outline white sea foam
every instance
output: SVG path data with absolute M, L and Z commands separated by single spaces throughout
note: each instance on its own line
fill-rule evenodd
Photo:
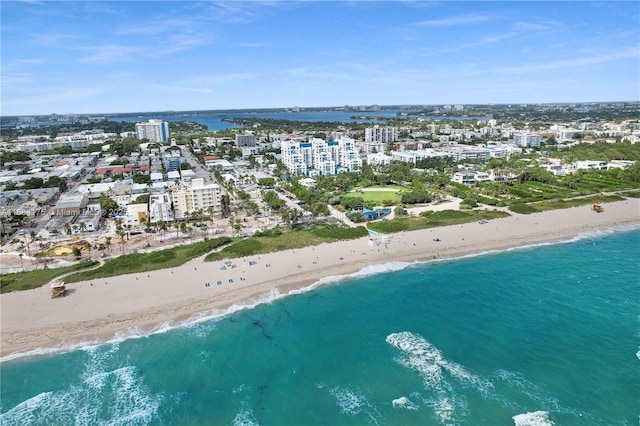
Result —
M 386 339 L 387 343 L 400 350 L 403 354 L 396 360 L 402 365 L 418 372 L 423 379 L 426 387 L 434 393 L 431 397 L 422 398 L 424 403 L 430 406 L 437 417 L 444 423 L 455 420 L 456 416 L 465 416 L 467 411 L 467 404 L 464 398 L 456 394 L 452 379 L 456 382 L 458 386 L 469 387 L 486 396 L 493 388 L 493 384 L 471 373 L 457 363 L 447 360 L 439 350 L 422 337 L 409 332 L 391 333 Z
M 564 406 L 554 397 L 533 383 L 525 379 L 521 374 L 505 370 L 499 370 L 495 376 L 495 380 L 505 383 L 512 389 L 520 392 L 532 401 L 538 406 L 551 410 L 554 412 L 573 416 L 583 421 L 592 421 L 597 423 L 596 419 L 591 419 L 590 415 L 574 408 L 570 407 Z M 510 404 L 507 407 L 520 410 L 524 408 L 514 406 Z
M 351 416 L 360 416 L 364 415 L 368 417 L 368 421 L 374 424 L 378 424 L 379 413 L 373 404 L 361 393 L 348 388 L 334 387 L 329 390 L 330 394 L 334 397 L 342 413 Z
M 42 393 L 24 401 L 0 416 L 1 425 L 48 424 L 94 424 L 127 425 L 147 424 L 152 421 L 160 406 L 162 398 L 151 394 L 142 383 L 135 367 L 128 366 L 111 371 L 100 372 L 85 379 L 81 384 L 72 386 L 67 390 Z
M 545 411 L 536 411 L 534 412 L 530 412 L 513 416 L 515 426 L 553 426 L 555 423 L 549 419 L 549 413 Z
M 241 411 L 236 415 L 233 421 L 233 426 L 256 426 L 260 424 L 255 417 L 251 408 L 247 402 L 243 402 L 243 406 Z
M 420 264 L 420 262 L 403 262 L 398 261 L 366 266 L 360 270 L 356 272 L 348 274 L 328 276 L 322 278 L 308 286 L 300 289 L 294 289 L 287 293 L 287 296 L 290 295 L 302 294 L 324 285 L 341 282 L 354 279 L 367 277 L 384 273 L 400 271 L 414 265 Z
M 386 339 L 387 343 L 401 350 L 405 355 L 400 358 L 400 362 L 407 367 L 417 370 L 422 376 L 426 383 L 431 386 L 437 386 L 443 378 L 443 370 L 448 372 L 451 376 L 464 381 L 481 385 L 491 387 L 490 383 L 468 372 L 465 368 L 458 364 L 445 359 L 440 351 L 428 342 L 422 337 L 409 332 L 398 333 L 390 334 Z
M 346 388 L 333 388 L 329 391 L 335 398 L 342 412 L 349 415 L 354 415 L 358 414 L 369 404 L 365 396 Z
M 394 408 L 400 409 L 415 410 L 419 410 L 418 406 L 406 397 L 400 397 L 400 398 L 392 400 L 392 404 Z
M 598 239 L 611 235 L 639 230 L 640 230 L 640 224 L 630 224 L 628 225 L 620 225 L 609 228 L 598 230 L 583 232 L 573 237 L 560 240 L 547 241 L 536 243 L 528 244 L 502 249 L 493 249 L 480 252 L 466 254 L 455 258 L 445 258 L 437 259 L 434 261 L 449 261 L 459 259 L 471 258 L 488 255 L 496 254 L 506 252 L 518 251 L 547 246 L 551 246 L 561 244 L 569 244 L 585 240 Z

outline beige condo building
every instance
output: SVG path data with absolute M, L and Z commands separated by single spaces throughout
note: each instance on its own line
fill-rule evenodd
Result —
M 190 187 L 182 187 L 177 189 L 172 192 L 171 197 L 173 204 L 174 215 L 176 219 L 181 219 L 194 211 L 201 210 L 206 213 L 211 208 L 214 213 L 221 212 L 221 198 L 222 192 L 219 184 L 204 184 L 204 178 L 192 179 Z

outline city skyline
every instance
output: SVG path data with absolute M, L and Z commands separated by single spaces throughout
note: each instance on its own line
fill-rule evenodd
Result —
M 173 110 L 178 111 L 350 105 L 496 104 L 637 101 L 640 97 L 638 5 L 634 2 L 451 2 L 447 3 L 405 2 L 76 2 L 2 1 L 2 39 L 1 116 L 79 113 L 91 114 Z

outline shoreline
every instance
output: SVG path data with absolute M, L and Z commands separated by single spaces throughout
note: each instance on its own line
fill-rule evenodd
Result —
M 368 237 L 224 261 L 193 263 L 174 268 L 69 284 L 65 298 L 51 299 L 49 286 L 1 295 L 0 362 L 31 355 L 59 352 L 118 339 L 146 335 L 228 314 L 244 305 L 249 306 L 341 281 L 335 277 L 357 276 L 391 270 L 393 262 L 409 263 L 446 260 L 535 245 L 565 241 L 584 233 L 608 229 L 618 226 L 640 224 L 640 198 L 605 204 L 605 213 L 595 213 L 585 206 L 526 215 L 514 214 L 482 224 L 477 222 L 389 234 L 389 243 L 371 244 Z

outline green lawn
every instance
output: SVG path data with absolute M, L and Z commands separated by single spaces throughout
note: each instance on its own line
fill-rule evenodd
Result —
M 151 252 L 147 253 L 137 253 L 121 255 L 116 258 L 107 260 L 101 267 L 93 270 L 76 273 L 65 278 L 65 281 L 69 283 L 88 280 L 133 273 L 143 272 L 162 269 L 179 266 L 194 258 L 204 255 L 220 247 L 230 243 L 232 239 L 228 237 L 221 237 L 199 242 Z
M 249 256 L 321 244 L 325 242 L 329 242 L 359 238 L 368 235 L 367 230 L 362 226 L 355 228 L 349 228 L 331 225 L 321 227 L 309 230 L 298 230 L 284 233 L 280 235 L 269 237 L 265 236 L 253 237 L 237 241 L 231 244 L 218 252 L 212 253 L 206 256 L 205 261 L 216 261 L 225 259 Z
M 506 212 L 495 210 L 472 210 L 468 211 L 444 210 L 445 211 L 431 212 L 431 211 L 422 213 L 420 217 L 413 217 L 399 218 L 370 223 L 367 227 L 372 230 L 384 233 L 390 233 L 430 228 L 466 223 L 482 220 L 487 220 L 509 216 Z
M 587 205 L 595 203 L 605 203 L 625 200 L 624 198 L 616 195 L 606 196 L 598 195 L 594 195 L 583 198 L 577 198 L 566 200 L 549 200 L 525 204 L 523 203 L 516 203 L 511 205 L 509 209 L 517 213 L 524 214 L 529 214 L 551 210 L 562 209 Z
M 394 203 L 399 203 L 401 200 L 401 195 L 399 190 L 394 189 L 384 190 L 380 189 L 381 190 L 369 191 L 365 191 L 361 192 L 358 190 L 353 190 L 346 193 L 346 195 L 351 196 L 356 196 L 362 198 L 366 202 L 370 201 L 380 205 L 385 201 L 390 201 Z
M 70 272 L 77 271 L 97 265 L 98 261 L 83 261 L 79 263 L 71 266 L 56 268 L 40 269 L 32 271 L 27 271 L 7 274 L 0 276 L 0 293 L 25 290 L 41 287 L 56 278 Z

